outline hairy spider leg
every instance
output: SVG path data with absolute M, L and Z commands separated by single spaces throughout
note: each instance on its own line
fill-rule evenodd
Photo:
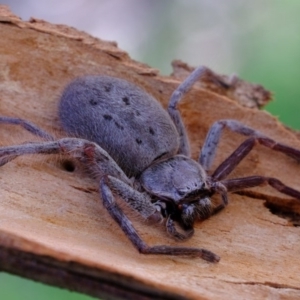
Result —
M 45 131 L 29 121 L 22 119 L 18 118 L 14 118 L 10 117 L 0 116 L 0 123 L 5 124 L 7 124 L 18 125 L 22 127 L 26 130 L 35 135 L 45 139 L 46 140 L 51 141 L 55 140 L 54 137 Z
M 36 143 L 30 143 L 5 147 L 0 147 L 0 166 L 2 166 L 9 161 L 19 156 L 29 154 L 65 154 L 70 155 L 84 164 L 95 177 L 99 179 L 104 175 L 109 175 L 112 187 L 114 188 L 126 203 L 135 210 L 143 217 L 152 219 L 156 217 L 157 209 L 151 202 L 150 197 L 148 198 L 143 194 L 136 191 L 130 186 L 132 182 L 125 174 L 117 164 L 109 155 L 109 154 L 98 145 L 83 139 L 75 138 L 65 138 L 55 141 Z
M 253 148 L 256 144 L 260 144 L 266 147 L 276 151 L 281 152 L 289 156 L 294 158 L 299 161 L 300 159 L 300 150 L 296 149 L 277 142 L 269 138 L 265 137 L 250 137 L 241 144 L 224 162 L 219 165 L 219 166 L 214 172 L 212 176 L 214 180 L 221 180 L 227 177 L 236 167 L 247 155 Z
M 188 139 L 185 127 L 182 120 L 180 113 L 178 110 L 177 106 L 179 102 L 183 97 L 199 79 L 209 71 L 209 69 L 203 66 L 200 66 L 193 71 L 176 89 L 172 94 L 169 101 L 168 110 L 167 110 L 176 127 L 180 137 L 180 144 L 178 154 L 182 154 L 190 157 L 190 148 Z
M 253 176 L 231 179 L 224 180 L 248 154 L 256 144 L 260 144 L 268 148 L 285 154 L 299 161 L 300 159 L 300 151 L 294 148 L 275 141 L 263 135 L 259 132 L 237 121 L 231 120 L 222 120 L 213 124 L 211 129 L 208 134 L 201 153 L 199 161 L 207 168 L 210 168 L 212 160 L 213 160 L 220 137 L 222 129 L 226 126 L 235 132 L 251 137 L 247 139 L 229 156 L 218 166 L 211 176 L 213 181 L 218 182 L 225 186 L 228 192 L 235 191 L 267 184 L 282 193 L 290 196 L 300 201 L 300 192 L 284 184 L 279 180 L 275 178 L 263 176 Z M 216 208 L 218 211 L 225 207 L 227 203 L 223 203 L 221 206 Z
M 300 191 L 298 191 L 284 184 L 279 180 L 275 178 L 262 176 L 250 176 L 248 177 L 244 177 L 225 180 L 222 180 L 221 183 L 226 187 L 228 191 L 237 191 L 248 188 L 265 185 L 267 184 L 275 189 L 280 192 L 287 195 L 292 197 L 298 200 L 300 200 Z
M 56 154 L 60 153 L 61 150 L 58 141 L 52 141 L 50 142 L 34 143 L 30 143 L 5 147 L 0 147 L 0 166 L 2 166 L 21 155 L 32 154 Z
M 54 141 L 54 137 L 31 122 L 23 119 L 10 117 L 0 116 L 0 124 L 7 124 L 18 125 L 22 127 L 26 130 L 34 135 L 38 136 L 48 141 Z M 6 157 L 6 160 L 2 159 L 2 165 L 0 162 L 0 166 L 1 166 L 14 159 L 15 157 L 11 155 Z
M 166 222 L 166 228 L 168 233 L 176 239 L 182 241 L 187 239 L 191 237 L 194 233 L 194 229 L 192 228 L 190 228 L 183 233 L 177 231 L 175 225 L 174 220 L 170 217 L 172 216 L 168 216 Z
M 105 175 L 101 180 L 100 185 L 100 189 L 104 205 L 113 219 L 117 222 L 122 229 L 125 234 L 140 253 L 147 254 L 156 254 L 188 256 L 195 257 L 199 257 L 210 262 L 218 262 L 220 259 L 220 257 L 213 253 L 205 249 L 198 248 L 180 247 L 174 247 L 161 245 L 155 246 L 148 246 L 141 238 L 133 226 L 131 222 L 128 218 L 118 206 L 115 200 L 111 190 L 106 183 L 107 179 Z
M 266 147 L 283 153 L 299 161 L 300 161 L 300 151 L 294 148 L 275 141 L 262 134 L 262 133 L 247 126 L 238 121 L 228 119 L 230 120 L 220 120 L 214 123 L 208 133 L 200 154 L 199 162 L 206 171 L 209 171 L 216 152 L 222 131 L 226 127 L 232 131 L 246 136 L 250 136 L 250 139 L 244 142 L 220 165 L 212 175 L 215 180 L 220 180 L 226 177 L 248 153 L 249 153 L 256 143 L 258 143 Z

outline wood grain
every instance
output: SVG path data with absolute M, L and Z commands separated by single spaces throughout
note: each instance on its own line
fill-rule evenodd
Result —
M 287 198 L 267 187 L 252 190 L 242 195 L 231 194 L 228 209 L 204 222 L 196 224 L 195 236 L 183 244 L 187 246 L 204 247 L 220 255 L 222 260 L 215 265 L 199 259 L 142 255 L 138 253 L 104 209 L 97 191 L 97 184 L 78 168 L 73 172 L 67 172 L 63 166 L 63 157 L 30 156 L 20 158 L 0 168 L 0 269 L 36 280 L 89 294 L 98 297 L 128 299 L 292 299 L 300 298 L 300 262 L 300 229 L 287 219 L 272 213 L 265 205 L 266 201 L 285 211 L 300 213 L 299 202 Z M 172 92 L 180 82 L 174 77 L 163 77 L 154 69 L 133 60 L 113 42 L 105 42 L 69 27 L 54 25 L 34 19 L 25 23 L 1 5 L 0 12 L 0 114 L 28 119 L 58 137 L 64 136 L 60 129 L 57 113 L 57 105 L 60 94 L 65 85 L 77 76 L 88 74 L 105 74 L 126 79 L 142 87 L 166 105 Z M 187 126 L 192 148 L 193 157 L 197 157 L 207 131 L 215 120 L 230 118 L 236 119 L 263 132 L 273 138 L 300 149 L 300 143 L 296 135 L 278 122 L 276 118 L 263 111 L 243 107 L 238 103 L 208 90 L 195 87 L 185 98 L 180 107 Z M 276 177 L 300 191 L 300 165 L 292 159 L 258 146 L 236 170 L 232 176 L 258 174 Z M 134 223 L 145 240 L 150 244 L 177 244 L 172 239 L 168 238 L 163 227 L 150 227 L 134 216 Z M 1 126 L 1 145 L 17 144 L 38 139 L 16 126 Z M 215 161 L 215 167 L 240 144 L 243 138 L 226 131 Z

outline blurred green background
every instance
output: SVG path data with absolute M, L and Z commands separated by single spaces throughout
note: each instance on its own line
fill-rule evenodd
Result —
M 261 84 L 273 92 L 275 100 L 265 108 L 287 125 L 295 129 L 300 129 L 300 86 L 298 82 L 300 75 L 300 0 L 281 1 L 277 0 L 177 0 L 67 0 L 61 1 L 11 0 L 0 2 L 8 5 L 14 13 L 26 20 L 32 16 L 52 22 L 70 25 L 106 40 L 114 40 L 135 59 L 146 63 L 158 69 L 164 74 L 171 74 L 171 60 L 180 59 L 194 66 L 205 65 L 222 74 L 236 73 L 244 79 Z M 86 296 L 46 286 L 0 272 L 0 299 L 10 300 L 23 299 L 92 299 Z

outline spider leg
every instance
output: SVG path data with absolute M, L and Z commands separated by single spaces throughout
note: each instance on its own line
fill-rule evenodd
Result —
M 105 180 L 110 189 L 120 196 L 120 197 L 144 218 L 151 222 L 156 223 L 160 222 L 163 218 L 160 212 L 156 206 L 151 202 L 151 198 L 148 194 L 139 192 L 133 188 L 128 184 L 114 177 L 105 175 Z
M 30 143 L 5 147 L 0 147 L 0 166 L 2 166 L 8 162 L 18 157 L 19 156 L 29 154 L 55 154 L 60 153 L 60 149 L 59 142 L 57 141 L 51 141 L 53 142 L 34 143 Z
M 211 184 L 211 189 L 213 192 L 214 193 L 216 192 L 221 195 L 222 200 L 222 204 L 224 207 L 228 205 L 228 203 L 227 188 L 221 183 L 223 182 L 216 181 Z
M 208 70 L 205 66 L 200 66 L 193 71 L 178 87 L 171 96 L 168 107 L 168 112 L 176 127 L 180 137 L 180 145 L 178 153 L 183 155 L 190 156 L 190 148 L 187 135 L 180 113 L 177 108 L 179 102 L 185 94 L 189 91 L 196 81 L 198 81 Z
M 19 156 L 29 154 L 62 154 L 69 155 L 84 163 L 90 171 L 94 173 L 95 176 L 99 178 L 105 174 L 109 174 L 120 179 L 125 182 L 131 183 L 131 182 L 114 160 L 110 157 L 108 153 L 95 143 L 83 139 L 75 138 L 64 138 L 56 141 L 42 142 L 36 142 L 4 147 L 0 147 L 0 166 L 2 166 L 9 161 Z
M 273 150 L 281 152 L 298 160 L 300 160 L 300 151 L 296 149 L 277 142 L 273 140 L 266 137 L 252 137 L 247 139 L 224 161 L 219 166 L 214 172 L 212 176 L 213 180 L 221 180 L 227 177 L 232 171 L 248 153 L 252 150 L 254 146 L 258 143 Z
M 55 138 L 48 133 L 29 121 L 22 119 L 18 118 L 14 118 L 10 117 L 0 116 L 0 124 L 9 124 L 18 125 L 22 127 L 29 132 L 35 135 L 45 139 L 46 140 L 51 141 L 55 140 L 53 139 Z
M 65 138 L 56 141 L 39 143 L 30 143 L 7 147 L 0 147 L 0 166 L 21 155 L 32 154 L 65 154 L 70 155 L 83 163 L 87 168 L 98 180 L 105 174 L 109 174 L 109 182 L 111 185 L 117 192 L 130 206 L 141 214 L 145 218 L 158 223 L 161 219 L 161 215 L 154 204 L 151 203 L 151 199 L 146 195 L 134 190 L 131 186 L 132 182 L 120 168 L 117 164 L 108 154 L 108 153 L 99 146 L 86 140 L 74 138 Z
M 210 262 L 217 262 L 221 259 L 217 255 L 205 249 L 198 248 L 180 247 L 174 247 L 161 245 L 155 246 L 148 246 L 141 238 L 137 232 L 128 218 L 118 206 L 116 203 L 111 190 L 106 182 L 105 177 L 103 177 L 100 182 L 100 189 L 104 205 L 113 219 L 115 220 L 132 243 L 140 253 L 147 254 L 153 254 L 174 255 L 200 257 Z
M 221 182 L 227 189 L 229 191 L 237 191 L 242 190 L 246 188 L 248 188 L 265 185 L 267 184 L 269 185 L 278 191 L 282 193 L 290 196 L 296 199 L 300 200 L 300 191 L 298 191 L 292 188 L 287 186 L 277 179 L 276 178 L 260 176 L 248 176 L 250 177 L 237 178 L 233 179 L 223 180 Z
M 237 178 L 232 179 L 224 180 L 217 182 L 224 186 L 228 192 L 234 192 L 246 189 L 246 188 L 250 188 L 259 186 L 263 186 L 267 184 L 276 190 L 283 194 L 293 197 L 295 199 L 300 200 L 300 192 L 284 184 L 279 180 L 275 178 L 262 176 L 251 176 L 247 177 Z M 218 213 L 225 208 L 227 204 L 224 201 L 213 209 L 212 216 Z
M 281 152 L 298 160 L 300 160 L 300 150 L 294 148 L 277 142 L 257 131 L 235 120 L 221 120 L 214 123 L 208 133 L 199 158 L 199 162 L 207 172 L 210 168 L 216 152 L 222 130 L 226 127 L 233 131 L 246 136 L 250 136 L 250 138 L 243 142 L 216 170 L 213 175 L 214 180 L 220 180 L 226 177 L 251 150 L 254 146 L 257 143 L 274 150 Z
M 175 238 L 177 240 L 182 241 L 190 238 L 194 234 L 194 230 L 192 227 L 186 230 L 184 230 L 184 233 L 178 232 L 175 226 L 174 221 L 171 217 L 172 216 L 168 216 L 166 223 L 166 227 L 168 234 Z

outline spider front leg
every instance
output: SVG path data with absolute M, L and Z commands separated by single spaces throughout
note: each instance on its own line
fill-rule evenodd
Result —
M 103 201 L 104 206 L 112 217 L 118 224 L 122 229 L 123 231 L 140 253 L 147 254 L 179 255 L 181 256 L 200 257 L 210 262 L 218 262 L 220 259 L 220 257 L 213 253 L 205 249 L 198 248 L 180 247 L 174 247 L 161 245 L 155 246 L 148 246 L 140 237 L 137 232 L 128 218 L 118 206 L 115 201 L 113 194 L 107 183 L 107 178 L 105 175 L 100 182 L 100 191 Z
M 151 223 L 158 223 L 163 221 L 163 216 L 165 208 L 164 206 L 164 202 L 158 201 L 152 203 L 151 197 L 147 193 L 143 192 L 143 193 L 136 190 L 129 185 L 118 179 L 111 176 L 105 176 L 106 183 L 113 192 L 119 195 L 119 196 L 145 219 Z M 166 220 L 166 229 L 168 234 L 177 240 L 185 240 L 191 237 L 194 232 L 193 228 L 186 229 L 182 228 L 181 232 L 177 231 L 175 223 L 169 214 Z
M 159 209 L 156 205 L 151 202 L 151 198 L 148 194 L 139 192 L 133 188 L 128 184 L 112 176 L 105 175 L 105 179 L 106 183 L 112 191 L 119 195 L 119 196 L 145 219 L 151 222 L 156 223 L 160 222 L 163 218 L 161 213 Z

